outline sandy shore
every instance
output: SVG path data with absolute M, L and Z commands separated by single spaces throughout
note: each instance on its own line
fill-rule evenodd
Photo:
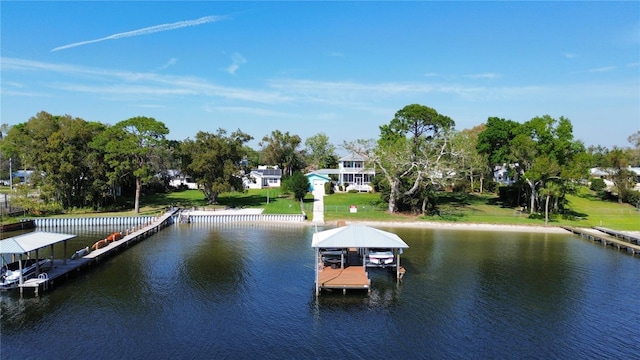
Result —
M 345 221 L 347 225 L 356 223 L 368 225 L 374 227 L 396 227 L 419 228 L 442 229 L 462 230 L 485 231 L 533 232 L 540 233 L 567 233 L 567 231 L 559 227 L 542 225 L 538 226 L 495 224 L 463 223 L 431 222 L 425 221 L 413 221 L 409 222 L 391 221 Z M 225 215 L 258 214 L 262 213 L 263 209 L 248 208 L 244 209 L 204 210 L 185 210 L 184 213 L 190 215 Z M 325 222 L 324 225 L 333 225 L 337 226 L 337 221 L 332 222 Z M 312 222 L 305 222 L 304 225 L 317 225 Z
M 397 227 L 418 228 L 441 229 L 462 230 L 485 231 L 498 231 L 521 232 L 552 233 L 567 233 L 567 231 L 559 227 L 553 226 L 536 226 L 518 225 L 496 224 L 455 223 L 435 222 L 386 222 L 380 221 L 376 222 L 372 221 L 346 221 L 347 225 L 356 223 L 363 224 L 375 227 Z

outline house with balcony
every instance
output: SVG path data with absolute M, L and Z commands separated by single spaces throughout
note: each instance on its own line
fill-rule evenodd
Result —
M 360 155 L 355 154 L 351 154 L 339 159 L 338 164 L 338 185 L 345 187 L 345 191 L 354 190 L 368 192 L 373 190 L 371 183 L 375 174 L 375 170 L 370 168 L 365 167 L 366 158 Z
M 370 168 L 365 167 L 366 159 L 362 156 L 355 154 L 350 154 L 338 160 L 338 169 L 321 169 L 315 170 L 307 174 L 308 178 L 312 179 L 315 175 L 320 178 L 327 178 L 332 177 L 338 186 L 342 186 L 343 191 L 355 190 L 361 192 L 369 192 L 373 190 L 371 183 L 375 174 L 375 170 Z

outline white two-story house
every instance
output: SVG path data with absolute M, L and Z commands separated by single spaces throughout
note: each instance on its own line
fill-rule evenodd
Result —
M 352 154 L 339 159 L 338 164 L 338 169 L 321 169 L 315 170 L 307 174 L 308 179 L 319 178 L 323 178 L 328 181 L 329 176 L 337 179 L 337 185 L 342 187 L 343 191 L 355 190 L 357 191 L 368 192 L 373 190 L 371 183 L 375 174 L 375 169 L 365 168 L 365 158 L 356 154 Z M 311 187 L 311 191 L 313 191 L 314 184 L 310 179 Z
M 365 168 L 365 157 L 355 154 L 351 154 L 339 159 L 338 164 L 338 177 L 339 175 L 338 185 L 345 186 L 345 190 L 347 191 L 351 190 L 364 191 L 368 192 L 373 190 L 371 183 L 375 174 L 375 169 Z

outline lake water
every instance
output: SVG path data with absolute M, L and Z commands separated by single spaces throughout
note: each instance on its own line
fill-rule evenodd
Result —
M 567 234 L 440 230 L 405 228 L 383 228 L 398 233 L 410 247 L 401 257 L 407 272 L 401 285 L 385 270 L 371 271 L 372 294 L 353 292 L 348 294 L 323 292 L 317 299 L 314 294 L 314 251 L 309 247 L 315 227 L 277 224 L 176 224 L 64 282 L 40 297 L 7 293 L 0 294 L 0 358 L 5 359 L 271 359 L 292 358 L 309 359 L 515 358 L 550 359 L 601 358 L 637 358 L 640 351 L 640 259 Z M 111 230 L 83 231 L 68 250 L 90 245 Z

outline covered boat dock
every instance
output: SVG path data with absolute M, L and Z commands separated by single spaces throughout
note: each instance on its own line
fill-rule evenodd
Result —
M 395 269 L 397 280 L 401 279 L 404 273 L 404 269 L 400 263 L 400 256 L 403 250 L 409 246 L 396 234 L 359 224 L 354 224 L 314 233 L 312 240 L 312 247 L 315 251 L 315 268 L 316 296 L 323 289 L 342 289 L 344 294 L 348 289 L 362 289 L 370 291 L 371 281 L 368 276 L 367 268 L 380 267 Z
M 15 262 L 19 263 L 17 269 L 20 273 L 19 280 L 16 286 L 20 288 L 21 292 L 24 287 L 32 287 L 50 279 L 51 270 L 67 265 L 67 241 L 76 237 L 76 235 L 37 231 L 5 239 L 0 241 L 0 254 L 5 264 Z M 36 260 L 35 273 L 28 277 L 33 279 L 26 279 L 23 272 L 23 260 L 31 258 L 32 251 Z M 64 254 L 62 254 L 62 260 L 55 260 L 54 255 L 54 245 L 61 242 L 64 242 Z M 49 259 L 40 259 L 39 250 L 49 246 L 51 255 Z M 11 255 L 11 261 L 7 261 L 5 255 Z

